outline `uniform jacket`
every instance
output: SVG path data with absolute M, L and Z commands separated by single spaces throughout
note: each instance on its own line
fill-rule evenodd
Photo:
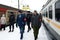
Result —
M 19 14 L 17 17 L 17 22 L 18 26 L 25 26 L 25 19 L 24 21 L 25 15 L 23 14 Z

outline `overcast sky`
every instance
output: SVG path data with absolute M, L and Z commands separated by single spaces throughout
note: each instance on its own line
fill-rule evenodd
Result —
M 20 8 L 22 8 L 22 5 L 29 5 L 29 6 L 32 12 L 34 10 L 40 11 L 43 5 L 44 4 L 48 1 L 46 0 L 20 0 Z M 2 4 L 10 6 L 17 8 L 18 8 L 18 4 L 17 6 L 18 2 L 18 0 L 0 0 L 0 4 Z

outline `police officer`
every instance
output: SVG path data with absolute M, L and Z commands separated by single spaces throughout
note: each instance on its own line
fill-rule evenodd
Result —
M 26 22 L 25 13 L 24 15 L 20 9 L 19 13 L 20 12 L 17 16 L 17 23 L 19 27 L 21 36 L 20 39 L 23 39 L 23 35 L 25 27 L 25 20 Z

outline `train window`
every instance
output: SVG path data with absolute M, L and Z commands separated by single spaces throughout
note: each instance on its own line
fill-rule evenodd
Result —
M 52 18 L 52 6 L 50 6 L 49 9 L 49 18 L 53 19 Z
M 41 14 L 45 17 L 45 13 Z
M 46 17 L 46 13 L 44 9 L 43 14 L 43 16 Z
M 60 1 L 57 1 L 55 4 L 55 17 L 56 21 L 60 21 Z
M 44 16 L 47 17 L 48 15 L 47 14 L 47 10 L 48 9 L 44 10 Z
M 48 17 L 48 14 L 46 9 L 46 17 Z
M 5 17 L 6 16 L 5 12 L 0 12 L 0 19 L 4 13 Z

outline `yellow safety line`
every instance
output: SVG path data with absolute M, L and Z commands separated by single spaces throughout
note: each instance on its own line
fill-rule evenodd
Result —
M 48 19 L 47 20 L 48 22 L 52 22 L 50 23 L 52 24 L 59 29 L 60 29 L 60 25 L 57 24 Z
M 53 25 L 59 29 L 60 29 L 60 25 L 57 24 L 53 22 L 51 22 Z

